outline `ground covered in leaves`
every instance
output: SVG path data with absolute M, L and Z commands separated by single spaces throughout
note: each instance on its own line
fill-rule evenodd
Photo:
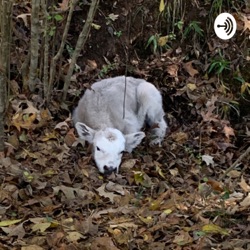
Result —
M 230 83 L 231 72 L 241 71 L 246 83 L 250 82 L 249 67 L 250 56 L 244 53 L 250 43 L 244 39 L 250 30 L 249 12 L 242 7 L 241 12 L 237 19 L 239 28 L 236 40 L 224 42 L 212 35 L 206 39 L 188 39 L 184 42 L 179 39 L 171 41 L 167 47 L 156 47 L 148 42 L 150 35 L 156 34 L 157 28 L 154 12 L 159 12 L 159 3 L 150 1 L 136 1 L 136 9 L 134 1 L 112 1 L 107 3 L 101 2 L 95 21 L 96 27 L 102 27 L 93 30 L 78 63 L 80 70 L 73 75 L 67 104 L 61 104 L 56 92 L 49 108 L 44 105 L 39 93 L 28 96 L 22 92 L 17 78 L 13 78 L 11 85 L 13 95 L 10 100 L 6 123 L 6 153 L 0 160 L 0 231 L 0 249 L 65 249 L 122 250 L 153 249 L 157 250 L 172 249 L 250 249 L 250 181 L 249 155 L 244 154 L 249 146 L 250 138 L 249 99 L 239 97 L 247 91 L 248 85 L 233 89 Z M 132 154 L 124 154 L 120 173 L 105 177 L 99 174 L 91 157 L 91 153 L 87 145 L 83 146 L 77 139 L 71 120 L 71 112 L 83 92 L 98 78 L 104 78 L 124 74 L 126 67 L 129 75 L 143 78 L 155 84 L 162 91 L 165 111 L 170 130 L 161 147 L 150 148 L 147 138 Z M 226 58 L 231 62 L 229 70 L 222 75 L 206 73 L 212 62 L 211 58 L 218 54 L 218 49 L 222 49 Z M 86 10 L 79 7 L 76 11 L 69 44 L 73 46 L 81 29 L 81 19 Z M 205 32 L 203 20 L 209 11 L 209 6 L 197 6 L 191 1 L 187 9 L 197 8 L 197 15 L 187 10 L 187 20 L 192 20 L 199 16 Z M 24 29 L 22 41 L 26 39 L 28 27 L 20 25 L 16 34 L 19 40 L 20 30 Z M 29 11 L 28 7 L 15 9 L 16 16 Z M 13 67 L 20 67 L 13 52 Z M 125 58 L 129 55 L 127 65 Z

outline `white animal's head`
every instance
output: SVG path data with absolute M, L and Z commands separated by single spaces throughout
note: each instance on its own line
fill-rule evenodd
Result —
M 142 140 L 145 136 L 145 132 L 138 132 L 125 135 L 120 131 L 116 129 L 112 128 L 106 128 L 102 130 L 96 130 L 92 129 L 83 123 L 78 122 L 74 125 L 80 137 L 81 138 L 87 141 L 93 145 L 93 156 L 96 164 L 100 172 L 104 174 L 110 174 L 115 171 L 118 172 L 121 161 L 122 155 L 124 151 L 131 152 L 138 145 L 139 145 Z

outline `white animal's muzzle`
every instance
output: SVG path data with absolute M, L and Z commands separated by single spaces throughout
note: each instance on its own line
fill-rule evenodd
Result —
M 112 166 L 108 166 L 106 164 L 103 168 L 104 172 L 104 175 L 109 175 L 113 173 L 113 172 L 117 172 L 117 168 Z

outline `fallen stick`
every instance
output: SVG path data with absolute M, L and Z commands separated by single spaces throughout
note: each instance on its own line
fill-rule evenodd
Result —
M 244 158 L 250 153 L 250 146 L 249 146 L 246 151 L 242 154 L 240 156 L 233 164 L 229 167 L 219 179 L 220 180 L 221 180 L 231 171 L 237 166 L 241 164 L 240 163 L 243 159 Z

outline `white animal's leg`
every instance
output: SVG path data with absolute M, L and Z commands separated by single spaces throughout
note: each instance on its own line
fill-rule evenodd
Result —
M 139 131 L 140 131 L 144 124 L 144 122 L 139 123 L 138 120 L 139 119 L 135 116 L 127 116 L 124 120 L 124 134 L 128 134 L 135 133 Z
M 166 132 L 167 126 L 166 122 L 165 121 L 163 117 L 162 120 L 152 125 L 153 127 L 156 126 L 156 127 L 152 129 L 152 135 L 157 138 L 154 138 L 150 143 L 150 145 L 154 145 L 156 144 L 161 145 L 161 143 L 164 138 Z
M 162 98 L 160 92 L 151 84 L 147 82 L 142 82 L 138 87 L 138 91 L 137 93 L 140 106 L 139 109 L 138 115 L 140 119 L 144 118 L 144 119 L 148 125 L 152 128 L 151 132 L 154 137 L 150 144 L 161 144 L 162 141 L 165 135 L 167 127 L 167 123 L 164 119 L 164 112 L 162 106 Z

